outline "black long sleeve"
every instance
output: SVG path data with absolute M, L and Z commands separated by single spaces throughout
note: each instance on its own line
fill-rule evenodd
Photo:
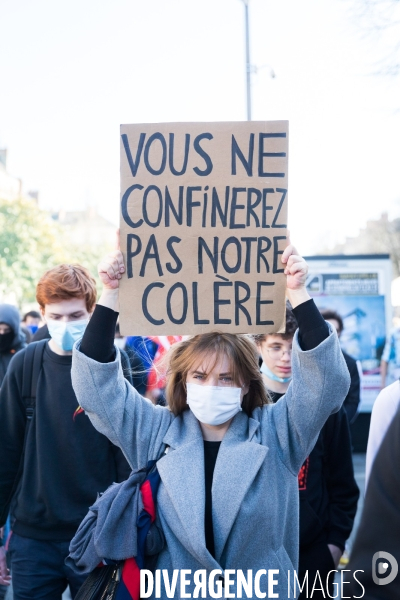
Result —
M 83 336 L 80 349 L 83 354 L 96 361 L 102 363 L 112 362 L 115 357 L 114 339 L 115 335 L 115 329 L 119 313 L 109 308 L 97 304 Z
M 299 331 L 299 343 L 302 350 L 306 351 L 311 350 L 316 347 L 329 336 L 329 328 L 325 320 L 324 320 L 315 304 L 313 298 L 292 309 L 298 323 Z

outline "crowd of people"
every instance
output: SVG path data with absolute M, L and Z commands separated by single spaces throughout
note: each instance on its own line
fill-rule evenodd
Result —
M 98 302 L 95 280 L 83 265 L 60 265 L 44 273 L 35 290 L 39 311 L 30 311 L 21 319 L 16 307 L 0 303 L 0 525 L 3 539 L 0 548 L 0 599 L 12 580 L 14 600 L 59 600 L 68 585 L 73 599 L 87 576 L 67 562 L 70 544 L 90 505 L 112 484 L 126 481 L 133 470 L 143 469 L 156 460 L 160 480 L 157 497 L 157 520 L 165 541 L 157 555 L 156 568 L 170 572 L 181 569 L 214 571 L 227 569 L 278 570 L 281 575 L 273 591 L 283 598 L 289 597 L 290 572 L 297 571 L 301 599 L 335 597 L 334 578 L 354 524 L 359 492 L 354 476 L 349 424 L 356 419 L 360 395 L 360 376 L 356 361 L 341 350 L 339 338 L 344 326 L 340 315 L 332 310 L 320 313 L 306 289 L 307 264 L 290 244 L 282 255 L 287 284 L 286 331 L 278 334 L 240 335 L 216 332 L 192 336 L 123 337 L 118 325 L 118 291 L 125 269 L 120 250 L 108 255 L 98 267 L 103 289 Z M 354 597 L 394 599 L 400 597 L 400 583 L 376 584 L 372 556 L 384 549 L 400 562 L 400 480 L 398 475 L 400 390 L 398 381 L 383 389 L 374 406 L 367 455 L 367 491 L 362 519 L 347 570 L 364 571 L 347 585 Z M 261 593 L 269 591 L 266 579 L 260 582 Z M 391 351 L 386 348 L 383 360 L 390 361 Z

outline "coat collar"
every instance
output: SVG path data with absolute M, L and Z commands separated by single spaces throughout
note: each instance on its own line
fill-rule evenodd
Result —
M 175 449 L 186 444 L 191 443 L 199 437 L 203 442 L 202 434 L 199 422 L 190 410 L 186 410 L 178 417 L 174 419 L 164 437 L 163 442 L 171 448 Z M 223 441 L 235 438 L 239 441 L 252 440 L 260 425 L 257 420 L 247 416 L 244 412 L 240 412 L 234 417 Z
M 268 448 L 254 441 L 254 436 L 260 424 L 241 411 L 234 418 L 221 444 L 215 468 L 212 489 L 214 538 L 216 560 L 210 555 L 205 545 L 204 519 L 205 507 L 204 463 L 204 447 L 201 429 L 198 421 L 189 409 L 174 420 L 164 438 L 163 442 L 170 447 L 170 451 L 158 463 L 158 470 L 169 497 L 186 533 L 185 539 L 190 541 L 191 548 L 186 548 L 208 569 L 220 568 L 218 563 L 239 510 L 242 501 L 248 491 L 268 452 Z

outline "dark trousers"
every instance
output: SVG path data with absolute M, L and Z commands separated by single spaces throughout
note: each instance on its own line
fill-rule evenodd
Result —
M 77 575 L 63 563 L 69 552 L 69 542 L 60 542 L 37 540 L 23 537 L 13 533 L 10 540 L 9 547 L 14 600 L 60 600 L 63 593 L 69 584 L 73 599 L 86 577 L 85 575 Z
M 335 573 L 331 573 L 327 582 L 327 577 L 329 572 L 336 569 L 331 553 L 326 542 L 320 542 L 305 549 L 301 547 L 299 558 L 299 578 L 300 584 L 304 579 L 307 571 L 308 573 L 308 595 L 306 586 L 297 600 L 305 600 L 308 598 L 315 600 L 326 599 L 333 596 L 333 582 Z M 311 593 L 316 579 L 315 590 L 311 596 Z M 324 592 L 317 590 L 322 588 L 324 589 Z M 318 571 L 320 579 L 316 576 Z

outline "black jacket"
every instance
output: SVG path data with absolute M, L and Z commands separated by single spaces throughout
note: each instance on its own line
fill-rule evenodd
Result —
M 400 411 L 398 411 L 392 422 L 382 443 L 374 462 L 368 483 L 361 520 L 352 551 L 351 559 L 347 568 L 354 572 L 358 569 L 357 578 L 365 588 L 365 596 L 359 584 L 350 577 L 351 584 L 347 588 L 347 593 L 353 597 L 362 597 L 366 600 L 400 600 L 400 572 L 391 583 L 382 584 L 387 572 L 389 578 L 396 561 L 400 571 L 400 418 Z M 375 554 L 381 550 L 390 554 L 393 558 L 384 557 L 373 560 Z M 378 570 L 378 565 L 386 562 L 391 566 L 380 574 Z M 380 586 L 373 581 L 373 574 L 382 581 Z
M 32 338 L 32 342 L 40 341 L 44 339 L 50 339 L 51 337 L 48 329 L 47 324 L 45 324 L 36 331 Z
M 351 380 L 349 391 L 344 401 L 343 406 L 346 411 L 349 423 L 352 424 L 354 421 L 357 415 L 358 406 L 360 401 L 360 378 L 356 360 L 346 353 L 342 351 L 350 374 Z
M 37 388 L 36 407 L 28 430 L 22 475 L 13 502 L 14 531 L 24 537 L 48 540 L 70 540 L 99 492 L 103 491 L 112 483 L 122 481 L 128 477 L 130 468 L 122 454 L 107 438 L 96 431 L 83 411 L 78 409 L 78 404 L 72 388 L 71 375 L 72 356 L 60 356 L 51 351 L 48 344 L 45 349 Z M 23 451 L 27 419 L 25 403 L 22 398 L 22 387 L 25 349 L 12 359 L 0 393 L 0 526 L 4 524 L 9 511 L 13 487 L 16 480 Z
M 354 476 L 349 429 L 346 413 L 342 406 L 340 411 L 330 416 L 321 431 L 314 448 L 304 463 L 299 473 L 300 525 L 300 563 L 301 561 L 301 550 L 322 541 L 328 544 L 333 544 L 344 550 L 345 544 L 351 532 L 356 512 L 359 492 Z M 274 402 L 283 395 L 269 391 Z

